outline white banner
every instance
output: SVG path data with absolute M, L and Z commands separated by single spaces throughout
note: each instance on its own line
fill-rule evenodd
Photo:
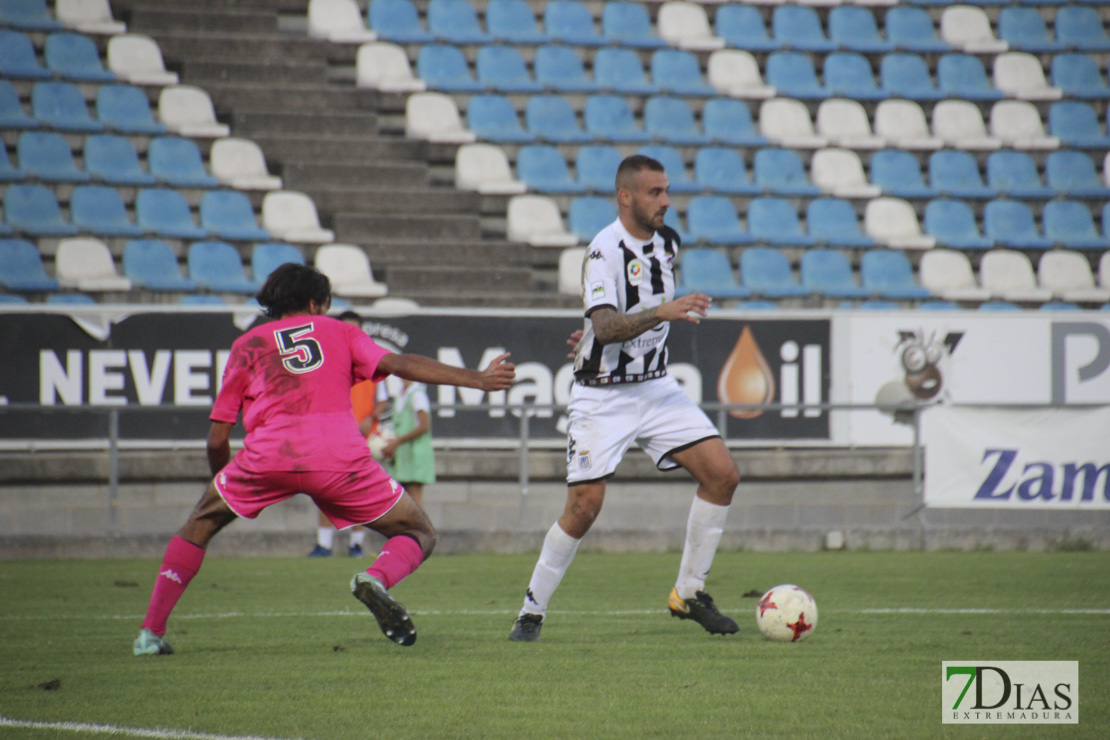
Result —
M 1110 409 L 985 410 L 951 407 L 939 407 L 927 410 L 923 417 L 923 438 L 925 445 L 924 501 L 927 506 L 943 508 L 1085 509 L 1110 509 Z
M 834 320 L 833 400 L 857 404 L 930 402 L 940 404 L 1073 404 L 1110 403 L 1110 315 L 1087 312 L 1068 319 L 1028 311 L 1008 313 L 954 312 L 947 314 L 917 314 L 910 312 L 870 316 L 857 313 Z M 911 445 L 913 431 L 905 419 L 895 419 L 888 412 L 846 411 L 833 437 L 855 445 Z

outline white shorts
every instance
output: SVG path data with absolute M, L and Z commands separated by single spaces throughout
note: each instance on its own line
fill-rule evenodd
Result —
M 574 384 L 569 405 L 567 483 L 572 484 L 593 481 L 611 476 L 633 440 L 649 454 L 659 470 L 671 470 L 679 467 L 671 455 L 704 440 L 720 436 L 719 431 L 697 405 L 690 400 L 672 376 L 642 382 L 593 387 Z

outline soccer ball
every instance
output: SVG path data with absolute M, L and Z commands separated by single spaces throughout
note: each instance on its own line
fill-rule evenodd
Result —
M 786 641 L 797 642 L 803 640 L 811 634 L 818 621 L 818 611 L 813 597 L 803 589 L 793 584 L 777 585 L 765 593 L 760 600 L 756 608 L 756 620 L 759 629 L 764 636 L 773 641 Z
M 386 444 L 396 438 L 391 429 L 385 428 L 374 432 L 369 436 L 367 441 L 371 456 L 375 460 L 382 463 L 385 459 L 382 456 L 383 451 Z

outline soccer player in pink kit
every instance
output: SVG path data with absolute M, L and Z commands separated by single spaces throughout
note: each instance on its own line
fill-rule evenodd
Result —
M 357 327 L 324 315 L 331 304 L 329 279 L 312 267 L 285 263 L 272 272 L 256 298 L 272 320 L 249 331 L 234 342 L 213 410 L 207 444 L 209 466 L 214 477 L 188 520 L 169 543 L 156 580 L 147 613 L 133 647 L 135 656 L 173 653 L 164 636 L 169 615 L 202 563 L 207 545 L 220 530 L 240 516 L 251 520 L 267 507 L 304 491 L 338 529 L 363 524 L 388 538 L 374 564 L 351 580 L 352 593 L 371 610 L 385 636 L 402 645 L 414 644 L 416 630 L 405 609 L 387 591 L 418 568 L 434 549 L 436 534 L 424 511 L 372 458 L 351 410 L 350 387 L 363 379 L 380 380 L 391 374 L 422 383 L 455 385 L 493 391 L 511 388 L 516 373 L 506 353 L 480 372 L 451 366 L 417 355 L 391 353 L 378 345 Z M 246 434 L 243 449 L 230 459 L 230 432 L 241 410 Z

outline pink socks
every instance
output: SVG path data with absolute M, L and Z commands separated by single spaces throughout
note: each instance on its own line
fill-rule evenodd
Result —
M 424 560 L 422 549 L 415 539 L 405 535 L 391 537 L 385 544 L 378 557 L 372 565 L 367 569 L 367 573 L 381 581 L 388 590 L 416 570 Z
M 165 634 L 168 617 L 190 582 L 199 570 L 205 555 L 205 550 L 175 535 L 167 547 L 152 594 L 146 617 L 141 627 L 149 630 L 160 637 Z

